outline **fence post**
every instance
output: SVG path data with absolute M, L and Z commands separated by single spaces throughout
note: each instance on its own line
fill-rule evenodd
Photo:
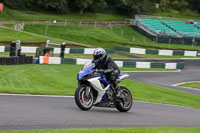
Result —
M 81 24 L 81 20 L 79 23 L 79 26 L 81 26 L 82 22 Z
M 195 45 L 195 41 L 196 43 L 195 38 L 193 38 L 192 41 L 192 47 L 196 46 Z
M 135 41 L 135 36 L 133 35 L 132 41 Z
M 65 20 L 65 27 L 67 24 L 67 20 Z
M 48 32 L 48 27 L 49 21 L 46 25 L 45 34 L 46 37 Z
M 158 43 L 158 35 L 156 33 L 156 43 Z
M 171 44 L 171 38 L 169 38 L 169 44 Z
M 112 22 L 110 22 L 109 25 L 112 31 Z
M 94 25 L 96 29 L 97 23 L 95 20 L 95 25 Z
M 184 37 L 182 40 L 182 44 L 184 44 Z
M 123 28 L 121 31 L 121 36 L 123 36 Z

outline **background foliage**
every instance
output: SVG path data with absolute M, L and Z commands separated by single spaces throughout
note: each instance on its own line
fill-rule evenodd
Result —
M 107 12 L 120 13 L 120 14 L 132 16 L 136 14 L 140 14 L 144 13 L 146 14 L 161 11 L 173 10 L 182 11 L 189 8 L 196 11 L 200 12 L 200 0 L 0 0 L 0 2 L 5 4 L 8 7 L 13 9 L 24 10 L 32 10 L 41 11 L 41 10 L 54 12 L 59 13 L 77 12 L 81 15 L 85 12 Z M 157 10 L 155 4 L 157 3 L 159 4 L 159 8 Z

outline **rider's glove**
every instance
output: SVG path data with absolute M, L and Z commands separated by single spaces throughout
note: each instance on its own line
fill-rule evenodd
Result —
M 98 72 L 100 73 L 104 73 L 104 70 L 103 69 L 99 69 Z

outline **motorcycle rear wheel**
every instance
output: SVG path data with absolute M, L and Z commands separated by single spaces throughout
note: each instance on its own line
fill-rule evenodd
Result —
M 89 96 L 86 96 L 86 86 L 81 86 L 83 85 L 79 86 L 78 87 L 75 92 L 75 101 L 77 105 L 81 110 L 85 110 L 85 111 L 90 109 L 92 107 L 94 100 L 94 98 L 92 92 L 89 93 Z
M 121 97 L 125 97 L 123 100 L 121 99 L 116 102 L 116 108 L 121 112 L 126 112 L 130 110 L 132 106 L 133 102 L 131 93 L 130 92 L 126 87 L 120 86 L 119 92 L 120 90 L 120 95 Z

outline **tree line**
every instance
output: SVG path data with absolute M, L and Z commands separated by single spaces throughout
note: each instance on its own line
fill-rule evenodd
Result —
M 200 0 L 0 0 L 0 3 L 4 3 L 7 7 L 14 9 L 21 10 L 50 11 L 65 14 L 71 12 L 76 12 L 80 14 L 81 15 L 85 13 L 83 12 L 104 12 L 102 13 L 108 12 L 117 13 L 129 16 L 133 16 L 135 14 L 140 14 L 144 13 L 146 14 L 155 12 L 159 10 L 164 11 L 171 9 L 182 11 L 183 11 L 188 8 L 199 11 L 200 13 Z

